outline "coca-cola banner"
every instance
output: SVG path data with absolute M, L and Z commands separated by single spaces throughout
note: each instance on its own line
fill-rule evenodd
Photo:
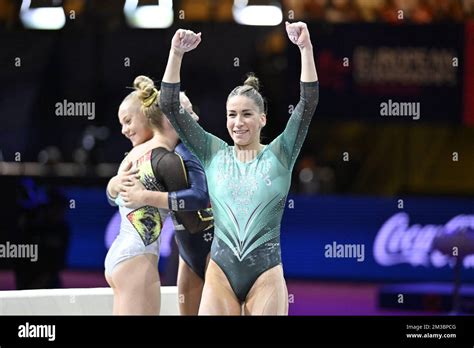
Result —
M 330 120 L 353 119 L 377 122 L 438 122 L 461 123 L 463 107 L 463 74 L 466 63 L 464 59 L 464 44 L 465 36 L 463 24 L 415 25 L 388 26 L 384 24 L 356 24 L 334 25 L 312 23 L 310 30 L 314 43 L 321 89 L 321 97 L 317 112 L 318 118 Z M 298 76 L 299 62 L 298 52 L 289 49 L 288 79 Z M 290 100 L 295 100 L 299 91 L 295 90 Z
M 453 268 L 456 257 L 461 257 L 463 268 L 467 270 L 462 280 L 474 282 L 474 199 L 436 198 L 392 198 L 334 197 L 312 197 L 297 196 L 289 198 L 282 226 L 282 253 L 286 276 L 296 278 L 307 278 L 347 280 L 408 281 L 449 281 L 453 279 Z

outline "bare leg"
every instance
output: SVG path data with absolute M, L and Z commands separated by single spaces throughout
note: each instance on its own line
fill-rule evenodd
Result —
M 241 315 L 241 305 L 233 291 L 224 273 L 214 261 L 210 260 L 206 274 L 206 279 L 203 291 L 201 304 L 199 310 L 199 315 Z
M 113 279 L 106 274 L 105 275 L 106 280 L 113 291 L 113 310 L 112 314 L 115 315 L 119 314 L 118 313 L 119 303 L 119 295 L 112 280 Z
M 117 310 L 114 308 L 114 314 L 127 315 L 158 315 L 160 311 L 160 282 L 157 266 L 157 256 L 152 254 L 145 254 L 136 256 L 117 265 L 113 271 L 112 276 L 112 281 L 115 286 L 114 293 L 117 297 Z M 114 300 L 114 306 L 115 308 L 115 298 Z
M 203 288 L 204 282 L 184 261 L 180 256 L 179 258 L 178 281 L 178 289 L 179 309 L 181 315 L 197 315 L 199 310 Z
M 258 277 L 247 296 L 244 308 L 245 315 L 288 315 L 288 293 L 286 283 L 283 274 L 283 269 L 281 265 L 278 265 L 266 271 Z

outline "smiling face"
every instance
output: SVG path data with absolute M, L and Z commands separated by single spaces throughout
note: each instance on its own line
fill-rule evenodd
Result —
M 241 95 L 237 95 L 230 98 L 227 103 L 227 128 L 230 135 L 233 140 L 235 145 L 241 148 L 256 149 L 259 147 L 261 129 L 266 125 L 266 117 L 264 113 L 260 111 L 253 100 L 246 96 Z
M 121 132 L 132 142 L 132 147 L 138 145 L 152 138 L 153 134 L 149 122 L 140 110 L 139 103 L 134 101 L 133 98 L 129 98 L 120 104 L 118 115 L 119 121 L 122 126 Z

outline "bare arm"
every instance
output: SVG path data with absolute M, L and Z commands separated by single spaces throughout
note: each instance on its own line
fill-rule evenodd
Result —
M 303 82 L 311 82 L 318 81 L 318 78 L 314 58 L 313 50 L 313 46 L 311 42 L 310 35 L 306 23 L 300 22 L 292 23 L 286 22 L 286 28 L 288 36 L 291 42 L 295 44 L 299 47 L 301 55 L 301 75 L 300 80 Z
M 121 165 L 119 169 L 118 174 L 110 179 L 107 185 L 106 192 L 107 198 L 110 204 L 115 206 L 115 199 L 121 191 L 121 186 L 131 182 L 133 178 L 136 178 L 138 174 L 138 170 L 132 168 L 132 162 L 124 161 Z
M 182 61 L 184 54 L 194 49 L 198 46 L 201 41 L 201 33 L 195 34 L 194 32 L 187 30 L 179 29 L 174 35 L 172 40 L 171 47 L 167 64 L 163 78 L 163 82 L 170 83 L 176 83 L 180 82 L 180 73 Z

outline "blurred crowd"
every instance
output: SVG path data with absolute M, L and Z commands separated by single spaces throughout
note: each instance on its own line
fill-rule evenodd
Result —
M 474 0 L 280 0 L 285 18 L 310 21 L 315 20 L 325 21 L 333 23 L 358 22 L 380 22 L 396 24 L 407 23 L 423 24 L 437 22 L 459 22 L 474 18 Z M 248 0 L 247 2 L 240 0 L 174 0 L 173 5 L 176 10 L 184 11 L 185 16 L 179 19 L 187 21 L 233 21 L 232 8 L 235 3 L 260 4 L 273 4 L 279 2 L 270 0 Z M 32 6 L 44 3 L 61 3 L 67 14 L 72 10 L 80 17 L 82 13 L 89 11 L 97 15 L 102 14 L 109 19 L 122 17 L 124 0 L 65 0 L 61 2 L 50 0 L 31 0 Z M 10 26 L 17 21 L 19 9 L 22 2 L 18 0 L 0 0 L 0 23 L 4 22 Z M 140 0 L 139 4 L 157 3 L 157 0 Z
M 363 22 L 382 22 L 396 24 L 408 22 L 419 24 L 450 21 L 455 22 L 463 21 L 469 18 L 474 18 L 474 0 L 283 0 L 284 7 L 288 10 L 293 9 L 296 18 L 305 20 L 314 19 L 337 23 L 365 21 Z

